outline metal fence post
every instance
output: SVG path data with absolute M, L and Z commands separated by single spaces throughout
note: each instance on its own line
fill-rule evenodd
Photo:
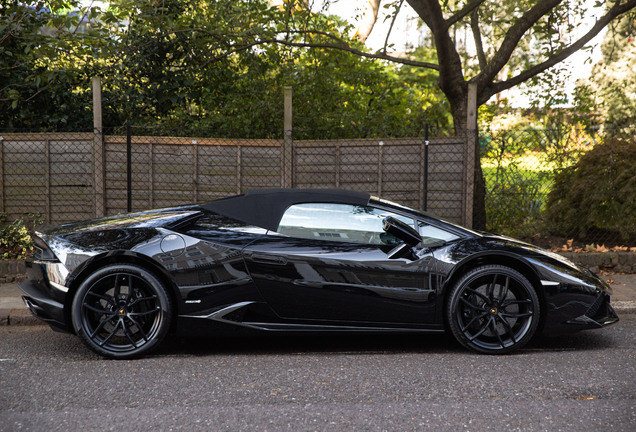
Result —
M 429 126 L 427 122 L 425 125 L 425 136 L 424 159 L 424 165 L 423 167 L 424 171 L 423 176 L 423 211 L 427 211 L 428 199 L 428 175 L 429 153 Z
M 131 126 L 130 121 L 126 121 L 127 146 L 127 212 L 132 212 L 132 156 L 131 133 Z

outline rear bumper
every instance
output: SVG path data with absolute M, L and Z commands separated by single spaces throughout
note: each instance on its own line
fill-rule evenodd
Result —
M 44 321 L 56 330 L 61 330 L 66 332 L 70 332 L 65 319 L 64 312 L 64 305 L 53 299 L 46 293 L 41 290 L 38 286 L 27 280 L 18 285 L 25 294 L 22 298 L 28 308 L 34 316 Z

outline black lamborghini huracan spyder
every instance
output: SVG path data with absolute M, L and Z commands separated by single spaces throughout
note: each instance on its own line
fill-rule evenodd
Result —
M 120 359 L 139 357 L 153 350 L 170 331 L 180 335 L 208 335 L 239 328 L 270 332 L 449 332 L 465 347 L 482 353 L 503 354 L 522 347 L 536 333 L 554 335 L 604 326 L 619 321 L 610 304 L 610 287 L 595 275 L 556 254 L 504 237 L 470 230 L 412 209 L 363 193 L 340 190 L 261 189 L 207 203 L 127 214 L 39 229 L 35 237 L 36 252 L 27 262 L 29 279 L 21 284 L 24 301 L 33 313 L 55 329 L 77 334 L 90 349 L 106 357 Z

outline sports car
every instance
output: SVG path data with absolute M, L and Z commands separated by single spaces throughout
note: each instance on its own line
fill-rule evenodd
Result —
M 126 214 L 57 226 L 39 227 L 34 237 L 36 252 L 27 262 L 28 279 L 20 285 L 24 301 L 34 315 L 58 330 L 75 334 L 92 350 L 107 358 L 125 359 L 143 356 L 159 345 L 167 334 L 194 336 L 249 332 L 447 332 L 466 348 L 485 354 L 505 354 L 522 347 L 535 335 L 557 335 L 585 329 L 599 328 L 619 320 L 610 304 L 610 287 L 594 274 L 559 255 L 507 237 L 467 229 L 434 216 L 365 193 L 342 190 L 262 189 L 206 203 Z

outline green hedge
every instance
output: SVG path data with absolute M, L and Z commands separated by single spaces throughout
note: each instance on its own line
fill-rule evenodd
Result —
M 545 217 L 549 227 L 556 234 L 568 237 L 584 237 L 592 230 L 602 230 L 619 234 L 625 240 L 636 238 L 636 141 L 610 139 L 598 145 L 582 156 L 576 164 L 564 169 L 556 175 L 553 187 L 547 198 Z

